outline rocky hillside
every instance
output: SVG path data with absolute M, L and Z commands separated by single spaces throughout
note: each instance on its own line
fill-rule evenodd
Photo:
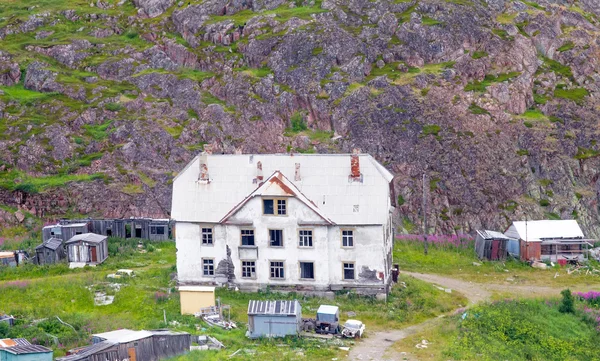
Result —
M 395 172 L 399 228 L 416 233 L 420 228 L 421 176 L 426 171 L 431 199 L 430 224 L 434 233 L 466 233 L 480 227 L 504 229 L 511 219 L 576 218 L 592 236 L 600 236 L 598 205 L 600 186 L 600 147 L 597 143 L 600 108 L 600 6 L 597 0 L 292 0 L 38 0 L 0 1 L 0 228 L 16 226 L 30 217 L 51 220 L 66 214 L 113 217 L 144 216 L 167 217 L 170 207 L 170 183 L 174 175 L 208 143 L 215 152 L 350 152 L 354 147 L 370 153 Z

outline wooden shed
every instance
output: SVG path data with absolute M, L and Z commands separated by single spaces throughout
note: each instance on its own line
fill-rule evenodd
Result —
M 73 266 L 94 265 L 100 264 L 108 258 L 108 245 L 107 236 L 99 235 L 92 233 L 86 233 L 84 234 L 76 235 L 69 239 L 66 243 L 68 260 Z
M 250 300 L 248 307 L 248 328 L 247 335 L 249 338 L 294 336 L 299 334 L 301 328 L 302 316 L 300 303 L 296 300 L 290 301 L 285 300 L 269 301 L 258 301 Z
M 185 332 L 177 332 L 166 330 L 144 331 L 136 331 L 123 329 L 94 335 L 92 339 L 93 344 L 86 347 L 70 350 L 68 356 L 57 358 L 56 361 L 119 361 L 123 360 L 136 361 L 156 361 L 184 354 L 189 352 L 191 344 L 191 335 Z
M 13 251 L 0 251 L 0 266 L 4 266 L 15 267 L 17 266 L 17 260 Z
M 477 230 L 477 235 L 475 239 L 475 250 L 479 258 L 479 259 L 496 260 L 502 260 L 506 259 L 508 252 L 509 242 L 518 242 L 518 241 L 510 238 L 499 232 L 484 230 Z
M 66 259 L 66 253 L 65 253 L 62 240 L 57 238 L 52 238 L 35 248 L 37 263 L 40 265 L 42 265 L 58 263 Z
M 53 357 L 53 352 L 51 349 L 38 345 L 33 345 L 26 340 L 20 338 L 18 339 L 6 339 L 0 340 L 0 361 L 52 361 Z
M 60 221 L 61 225 L 84 223 L 89 224 L 89 232 L 108 236 L 108 237 L 131 238 L 136 238 L 160 241 L 164 240 L 168 240 L 172 238 L 171 230 L 172 226 L 169 219 L 133 218 L 127 218 L 125 219 L 86 219 L 70 220 L 64 219 Z
M 60 239 L 65 242 L 73 237 L 73 236 L 91 232 L 91 227 L 89 222 L 85 221 L 86 222 L 80 222 L 68 224 L 64 224 L 60 223 L 55 225 L 45 226 L 42 230 L 42 239 L 44 242 L 52 238 L 56 238 Z

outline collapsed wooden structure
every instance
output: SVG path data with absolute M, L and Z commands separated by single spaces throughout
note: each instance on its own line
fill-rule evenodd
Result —
M 170 220 L 166 219 L 136 218 L 130 218 L 126 219 L 62 219 L 55 225 L 47 226 L 43 228 L 43 240 L 45 241 L 53 237 L 60 238 L 64 241 L 66 241 L 75 235 L 90 232 L 110 237 L 129 238 L 138 238 L 158 241 L 172 239 L 173 230 Z

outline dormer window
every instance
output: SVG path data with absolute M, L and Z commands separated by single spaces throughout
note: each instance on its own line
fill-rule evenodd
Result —
M 287 215 L 287 199 L 263 199 L 263 215 Z

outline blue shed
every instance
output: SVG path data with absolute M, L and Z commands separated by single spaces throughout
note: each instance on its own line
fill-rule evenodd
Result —
M 45 347 L 38 345 L 30 345 L 18 345 L 2 348 L 0 348 L 0 361 L 52 361 L 53 357 L 53 351 Z
M 248 329 L 247 336 L 250 338 L 295 336 L 300 333 L 302 319 L 301 306 L 297 300 L 289 301 L 258 301 L 250 300 L 248 307 Z

